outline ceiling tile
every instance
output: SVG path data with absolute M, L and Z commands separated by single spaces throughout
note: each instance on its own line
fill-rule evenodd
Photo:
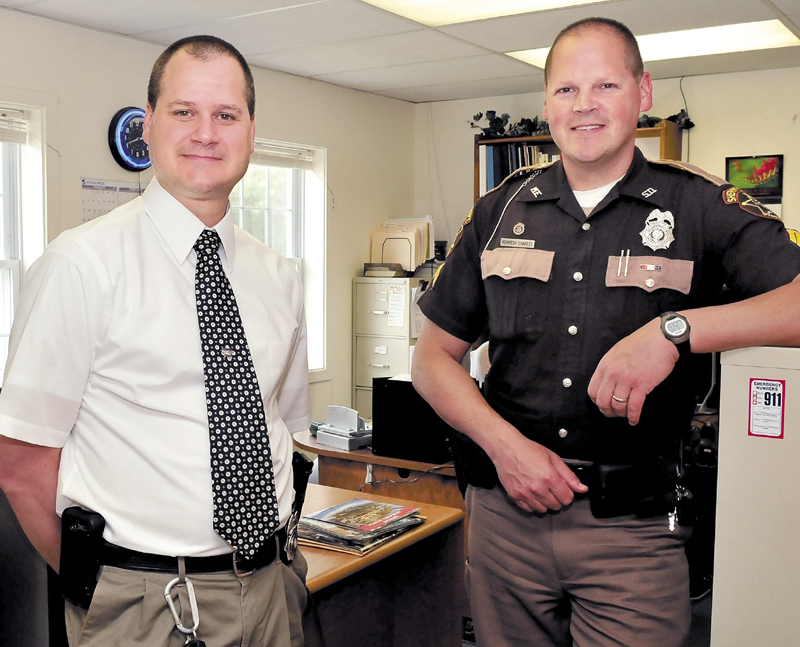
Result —
M 258 12 L 273 10 L 301 4 L 302 0 L 226 0 L 222 2 L 199 2 L 195 0 L 138 0 L 134 3 L 124 0 L 39 0 L 34 4 L 26 5 L 23 10 L 42 16 L 91 28 L 128 35 L 217 20 L 232 16 L 243 16 Z
M 295 6 L 284 10 L 238 17 L 212 22 L 198 22 L 186 27 L 153 31 L 135 34 L 143 39 L 166 43 L 194 33 L 209 33 L 231 42 L 245 55 L 277 51 L 406 32 L 419 29 L 420 25 L 354 0 L 332 0 Z
M 549 46 L 559 31 L 570 22 L 593 15 L 603 15 L 622 21 L 638 34 L 765 20 L 783 14 L 800 30 L 800 0 L 610 0 L 602 4 L 498 18 L 431 29 L 356 0 L 93 0 L 0 0 L 0 6 L 104 31 L 120 33 L 162 44 L 196 33 L 212 33 L 235 43 L 253 64 L 410 101 L 432 101 L 541 91 L 541 71 L 502 55 L 489 53 Z M 646 65 L 655 78 L 800 66 L 800 47 L 775 50 L 653 62 Z
M 536 68 L 502 55 L 491 54 L 450 60 L 388 67 L 315 76 L 317 79 L 368 91 L 373 91 L 488 79 L 526 75 Z
M 774 19 L 774 13 L 758 0 L 658 0 L 622 0 L 604 4 L 505 17 L 456 25 L 440 27 L 439 30 L 497 52 L 506 52 L 550 46 L 560 30 L 577 20 L 598 15 L 621 21 L 637 35 L 761 20 Z
M 436 85 L 380 91 L 378 94 L 415 103 L 499 96 L 539 92 L 543 91 L 543 73 L 523 76 L 489 79 Z
M 795 67 L 800 67 L 800 46 L 748 52 L 743 52 L 650 62 L 646 63 L 645 67 L 654 79 L 673 78 L 684 76 L 702 75 Z M 742 96 L 753 91 L 757 92 L 757 88 L 741 88 Z
M 800 2 L 797 0 L 771 0 L 772 4 L 774 4 L 776 8 L 786 15 L 789 16 L 793 14 L 796 15 L 800 13 Z
M 373 38 L 299 48 L 252 55 L 248 56 L 249 63 L 304 76 L 314 76 L 324 74 L 460 58 L 485 54 L 487 50 L 426 28 L 418 31 Z

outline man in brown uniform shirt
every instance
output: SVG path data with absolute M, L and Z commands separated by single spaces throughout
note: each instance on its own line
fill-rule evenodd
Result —
M 517 172 L 477 203 L 421 306 L 428 319 L 416 346 L 412 375 L 416 387 L 446 421 L 478 445 L 467 468 L 470 527 L 468 582 L 478 642 L 483 645 L 682 646 L 689 629 L 688 571 L 683 546 L 691 530 L 676 521 L 675 446 L 694 409 L 684 355 L 758 345 L 799 345 L 800 336 L 800 253 L 772 213 L 741 191 L 682 165 L 647 162 L 635 146 L 638 115 L 651 107 L 652 86 L 632 34 L 623 25 L 604 19 L 587 19 L 565 29 L 556 40 L 546 66 L 545 116 L 563 161 L 544 168 Z M 473 341 L 488 329 L 491 365 L 482 396 L 459 362 Z M 741 301 L 713 307 L 724 283 Z M 602 473 L 624 485 L 610 494 L 600 486 Z

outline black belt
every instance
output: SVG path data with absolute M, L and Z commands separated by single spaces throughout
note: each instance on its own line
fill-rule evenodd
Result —
M 285 528 L 281 528 L 267 540 L 266 544 L 249 560 L 245 560 L 233 553 L 203 557 L 184 557 L 186 574 L 233 571 L 239 574 L 245 574 L 273 563 L 285 544 L 286 534 Z M 178 573 L 178 557 L 146 553 L 114 545 L 104 540 L 100 552 L 100 564 L 124 569 L 166 573 Z

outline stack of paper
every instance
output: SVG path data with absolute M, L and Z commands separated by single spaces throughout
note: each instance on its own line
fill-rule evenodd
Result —
M 385 221 L 381 227 L 373 231 L 371 257 L 371 263 L 400 263 L 404 270 L 411 272 L 434 256 L 434 224 L 430 215 L 418 218 L 400 219 L 393 219 Z
M 419 508 L 359 499 L 353 500 L 301 517 L 298 529 L 298 542 L 303 545 L 326 549 L 358 555 L 364 555 L 386 542 L 408 530 L 424 522 L 425 518 L 419 515 Z

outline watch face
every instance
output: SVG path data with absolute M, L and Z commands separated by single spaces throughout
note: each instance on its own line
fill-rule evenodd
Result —
M 680 317 L 674 316 L 667 319 L 664 323 L 664 330 L 670 337 L 679 338 L 686 332 L 688 325 L 686 321 Z
M 115 114 L 110 123 L 108 136 L 110 149 L 115 160 L 124 168 L 128 170 L 139 171 L 149 168 L 151 164 L 148 146 L 142 138 L 145 111 L 141 108 L 129 107 L 122 109 Z

